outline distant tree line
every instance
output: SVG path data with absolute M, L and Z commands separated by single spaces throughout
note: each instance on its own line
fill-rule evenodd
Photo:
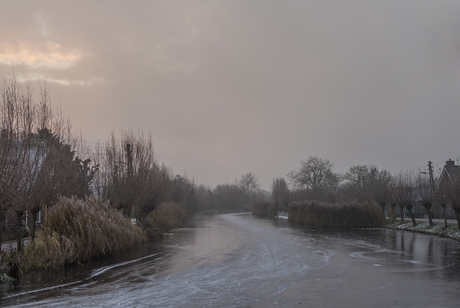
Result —
M 432 209 L 435 204 L 439 204 L 442 208 L 446 226 L 447 228 L 446 211 L 446 206 L 450 205 L 455 213 L 455 217 L 460 228 L 460 176 L 451 176 L 449 181 L 441 181 L 433 175 L 431 179 L 427 173 L 420 170 L 408 171 L 401 171 L 393 174 L 385 169 L 380 170 L 374 165 L 353 165 L 344 175 L 333 172 L 333 163 L 329 160 L 310 155 L 306 160 L 301 162 L 299 169 L 288 172 L 289 186 L 284 178 L 275 178 L 272 183 L 272 203 L 280 210 L 287 210 L 288 203 L 309 200 L 315 200 L 333 203 L 341 203 L 353 201 L 361 202 L 370 201 L 380 206 L 384 213 L 386 207 L 391 221 L 395 221 L 398 214 L 404 222 L 405 213 L 408 213 L 414 225 L 416 225 L 413 209 L 416 203 L 423 207 L 431 225 L 433 225 L 432 216 Z M 395 211 L 399 207 L 399 214 Z
M 289 203 L 298 201 L 315 200 L 333 203 L 353 201 L 370 201 L 379 205 L 384 212 L 386 208 L 391 220 L 397 217 L 396 210 L 399 206 L 399 216 L 403 219 L 406 211 L 416 225 L 412 210 L 416 202 L 421 202 L 432 225 L 431 210 L 434 204 L 441 204 L 445 214 L 447 205 L 452 206 L 460 227 L 460 176 L 443 183 L 435 191 L 428 177 L 422 173 L 406 171 L 393 174 L 384 169 L 380 170 L 374 165 L 354 165 L 344 174 L 334 173 L 333 163 L 327 159 L 311 156 L 301 162 L 299 168 L 288 173 L 287 178 L 277 177 L 272 180 L 271 194 L 261 189 L 257 176 L 250 171 L 231 183 L 224 183 L 211 187 L 200 184 L 185 175 L 175 175 L 171 168 L 159 163 L 153 149 L 152 136 L 141 131 L 123 130 L 118 137 L 113 131 L 107 141 L 98 145 L 95 149 L 89 151 L 82 136 L 77 136 L 72 132 L 70 120 L 63 117 L 59 109 L 52 107 L 47 88 L 42 88 L 38 99 L 33 99 L 31 89 L 18 83 L 14 75 L 3 81 L 0 91 L 0 211 L 0 239 L 7 219 L 14 217 L 16 224 L 15 230 L 20 248 L 20 238 L 25 231 L 23 224 L 26 214 L 32 223 L 30 232 L 33 240 L 35 236 L 35 221 L 39 212 L 53 206 L 60 197 L 73 197 L 80 199 L 95 195 L 128 217 L 143 223 L 151 212 L 163 204 L 180 204 L 189 212 L 205 210 L 250 210 L 250 205 L 262 201 L 270 201 L 276 210 L 287 211 Z

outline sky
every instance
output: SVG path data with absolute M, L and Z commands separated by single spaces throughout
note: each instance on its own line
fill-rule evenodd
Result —
M 249 171 L 256 174 L 263 188 L 268 190 L 274 177 L 286 177 L 287 172 L 299 168 L 300 162 L 313 155 L 333 161 L 335 172 L 344 173 L 353 165 L 372 165 L 392 171 L 424 168 L 430 159 L 438 169 L 449 159 L 460 157 L 458 137 L 460 130 L 460 1 L 394 0 L 325 0 L 258 0 L 236 1 L 225 0 L 143 1 L 44 1 L 0 0 L 0 76 L 6 78 L 14 70 L 18 80 L 32 86 L 35 94 L 39 94 L 39 82 L 46 82 L 53 103 L 61 106 L 64 116 L 69 117 L 75 130 L 81 132 L 89 144 L 106 141 L 113 130 L 116 134 L 124 129 L 151 131 L 155 152 L 159 161 L 171 166 L 175 173 L 194 177 L 197 182 L 212 186 L 233 181 Z

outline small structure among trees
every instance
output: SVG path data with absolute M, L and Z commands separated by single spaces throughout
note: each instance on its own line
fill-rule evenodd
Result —
M 457 221 L 460 228 L 460 219 L 459 215 L 460 209 L 460 166 L 455 164 L 453 160 L 449 159 L 446 163 L 442 171 L 437 184 L 435 192 L 436 201 L 443 209 L 444 219 L 456 217 Z

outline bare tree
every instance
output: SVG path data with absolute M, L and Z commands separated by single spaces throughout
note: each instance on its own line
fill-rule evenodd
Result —
M 158 181 L 162 181 L 166 178 L 168 173 L 166 169 L 159 168 L 153 149 L 152 139 L 150 135 L 146 136 L 140 129 L 136 133 L 129 131 L 122 131 L 121 136 L 118 140 L 113 132 L 102 150 L 98 148 L 96 158 L 101 170 L 100 174 L 95 177 L 95 181 L 96 189 L 104 200 L 109 200 L 111 205 L 116 208 L 123 211 L 125 216 L 130 217 L 133 208 L 137 219 L 138 217 L 142 206 L 148 206 L 151 201 L 155 199 L 152 195 L 152 189 L 151 185 Z
M 415 177 L 415 182 L 416 194 L 420 200 L 422 204 L 423 208 L 424 207 L 429 220 L 430 226 L 434 226 L 432 219 L 431 212 L 431 208 L 433 204 L 433 194 L 434 194 L 431 187 L 429 178 L 425 175 L 420 172 L 419 171 Z
M 390 218 L 390 220 L 393 224 L 396 220 L 396 208 L 398 204 L 395 195 L 396 192 L 394 187 L 390 187 L 389 190 L 389 196 L 390 210 L 389 214 Z M 404 220 L 403 216 L 402 218 L 402 222 Z
M 23 86 L 18 83 L 13 72 L 8 80 L 4 80 L 2 89 L 0 91 L 1 100 L 0 105 L 0 127 L 1 131 L 0 142 L 0 221 L 2 225 L 8 212 L 12 212 L 16 215 L 18 236 L 18 249 L 21 249 L 21 239 L 23 231 L 22 224 L 23 217 L 31 208 L 31 200 L 43 192 L 32 189 L 34 186 L 38 186 L 41 181 L 39 177 L 44 160 L 45 150 L 44 144 L 37 136 L 36 132 L 41 129 L 50 129 L 54 128 L 62 130 L 63 126 L 62 117 L 53 117 L 52 108 L 46 87 L 41 87 L 39 102 L 33 101 L 31 89 L 27 86 Z
M 3 81 L 3 86 L 0 91 L 0 127 L 1 131 L 0 140 L 0 222 L 3 227 L 7 213 L 12 211 L 16 214 L 17 220 L 18 239 L 19 249 L 21 248 L 20 233 L 21 219 L 26 210 L 26 206 L 23 193 L 27 190 L 36 161 L 37 156 L 31 149 L 33 141 L 32 134 L 37 124 L 36 110 L 31 91 L 29 87 L 21 87 L 13 73 L 8 79 Z
M 148 188 L 146 193 L 146 197 L 141 201 L 139 206 L 141 218 L 147 217 L 148 214 L 161 204 L 170 200 L 174 189 L 174 184 L 172 180 L 172 171 L 167 167 L 164 164 L 160 166 L 156 165 L 152 166 L 150 170 L 148 179 L 146 184 Z
M 377 167 L 372 165 L 371 166 L 363 165 L 357 165 L 351 167 L 343 178 L 348 181 L 342 187 L 342 192 L 347 194 L 349 199 L 376 201 L 381 207 L 384 213 L 385 206 L 389 201 L 390 196 L 389 185 L 392 179 L 391 173 L 384 169 L 379 171 Z
M 345 175 L 344 178 L 352 183 L 357 186 L 360 187 L 364 188 L 369 178 L 369 170 L 368 166 L 364 165 L 356 165 L 351 167 L 350 167 L 348 171 Z
M 337 186 L 339 179 L 338 175 L 332 172 L 333 164 L 330 160 L 321 158 L 314 156 L 310 156 L 306 161 L 302 161 L 301 165 L 299 170 L 294 170 L 288 173 L 288 177 L 295 188 L 299 189 L 306 187 L 314 190 L 327 189 L 332 188 Z
M 281 209 L 285 211 L 287 210 L 288 205 L 290 198 L 290 192 L 287 184 L 284 178 L 280 178 L 278 177 L 274 179 L 273 178 L 272 187 L 272 199 L 275 206 L 276 210 Z
M 414 172 L 408 171 L 404 172 L 401 172 L 396 176 L 395 181 L 395 197 L 400 207 L 401 211 L 401 218 L 403 221 L 404 213 L 404 208 L 406 208 L 409 213 L 412 220 L 414 227 L 416 224 L 416 222 L 412 212 L 413 205 L 416 198 L 415 181 L 413 173 Z
M 235 184 L 243 191 L 249 202 L 253 203 L 253 196 L 258 193 L 260 189 L 260 185 L 259 185 L 257 176 L 254 173 L 250 172 L 249 173 L 243 174 L 240 179 L 235 181 Z
M 436 191 L 435 196 L 435 201 L 439 203 L 443 209 L 443 214 L 446 230 L 448 227 L 446 209 L 447 205 L 449 202 L 449 198 L 448 194 L 449 192 L 449 188 L 447 183 L 443 181 L 440 184 Z
M 385 208 L 386 204 L 390 201 L 390 192 L 388 186 L 382 185 L 374 187 L 373 193 L 375 201 L 379 204 L 382 209 L 382 212 L 385 213 Z
M 392 198 L 390 188 L 391 183 L 393 180 L 391 173 L 384 169 L 380 171 L 375 167 L 371 167 L 370 175 L 368 184 L 376 202 L 381 206 L 383 212 L 384 212 L 384 208 L 387 203 L 390 203 L 390 209 L 391 205 Z
M 213 194 L 215 198 L 216 206 L 219 209 L 229 209 L 236 210 L 243 209 L 247 201 L 247 198 L 245 193 L 238 185 L 234 184 L 218 184 L 213 190 Z
M 182 176 L 177 174 L 172 181 L 173 186 L 172 199 L 174 202 L 183 204 L 188 210 L 192 211 L 196 211 L 197 207 L 198 207 L 197 202 L 194 180 L 190 180 L 186 175 Z
M 215 197 L 213 193 L 212 192 L 212 188 L 203 184 L 199 184 L 196 188 L 196 193 L 198 206 L 200 210 L 205 210 L 205 211 L 216 208 L 215 207 Z

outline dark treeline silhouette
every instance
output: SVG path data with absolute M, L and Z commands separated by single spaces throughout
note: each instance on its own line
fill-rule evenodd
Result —
M 199 210 L 248 210 L 247 205 L 266 198 L 267 193 L 261 190 L 256 175 L 250 172 L 243 175 L 232 184 L 224 183 L 212 188 L 198 183 L 185 175 L 175 175 L 171 168 L 159 162 L 153 150 L 152 136 L 140 130 L 124 130 L 119 134 L 112 132 L 106 142 L 93 147 L 88 147 L 83 137 L 72 133 L 70 119 L 63 118 L 61 111 L 51 104 L 47 88 L 42 86 L 38 99 L 33 98 L 31 88 L 18 83 L 14 74 L 4 81 L 0 89 L 0 201 L 0 240 L 4 238 L 4 231 L 8 232 L 7 236 L 15 235 L 20 251 L 23 237 L 29 231 L 34 242 L 36 234 L 36 223 L 50 209 L 62 197 L 85 199 L 91 196 L 96 196 L 128 218 L 133 219 L 145 227 L 153 227 L 147 219 L 150 213 L 161 206 L 163 212 L 167 206 L 192 213 Z
M 447 228 L 447 207 L 453 211 L 460 227 L 460 166 L 454 165 L 453 161 L 448 161 L 443 171 L 439 177 L 434 176 L 433 171 L 425 172 L 421 170 L 406 170 L 391 174 L 388 170 L 380 169 L 373 165 L 357 165 L 350 167 L 345 174 L 338 174 L 333 171 L 334 164 L 329 160 L 310 155 L 306 160 L 301 162 L 299 169 L 288 172 L 289 186 L 284 178 L 276 177 L 272 183 L 272 189 L 271 204 L 257 204 L 256 215 L 273 213 L 264 207 L 273 207 L 278 211 L 285 211 L 289 209 L 289 204 L 315 200 L 323 204 L 348 204 L 352 202 L 368 202 L 375 205 L 380 206 L 382 212 L 388 216 L 391 222 L 395 222 L 398 215 L 403 222 L 406 215 L 410 217 L 413 224 L 417 224 L 415 216 L 424 216 L 429 218 L 430 226 L 434 224 L 432 220 L 433 209 L 443 208 L 443 216 Z M 431 162 L 427 165 L 431 168 Z M 396 208 L 400 208 L 397 214 Z

